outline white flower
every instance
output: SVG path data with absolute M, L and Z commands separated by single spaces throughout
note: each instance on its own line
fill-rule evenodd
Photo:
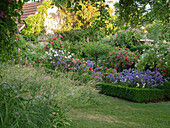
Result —
M 69 55 L 68 57 L 70 60 L 71 56 L 71 55 Z
M 139 87 L 140 86 L 138 82 L 136 87 Z
M 137 78 L 139 78 L 138 74 L 136 77 Z
M 146 28 L 143 26 L 140 28 L 144 30 Z
M 58 56 L 58 54 L 54 54 L 54 56 Z
M 144 49 L 141 51 L 145 51 L 145 49 Z
M 143 89 L 145 87 L 146 83 L 144 83 L 142 87 Z

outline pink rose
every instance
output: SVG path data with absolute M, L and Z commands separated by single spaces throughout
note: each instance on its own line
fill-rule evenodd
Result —
M 63 38 L 63 36 L 59 35 L 60 38 Z
M 57 40 L 57 37 L 53 38 L 51 39 L 53 40 Z

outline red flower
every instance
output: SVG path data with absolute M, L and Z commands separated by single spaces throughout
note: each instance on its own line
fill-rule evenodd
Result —
M 100 78 L 104 78 L 104 76 L 103 76 Z
M 38 59 L 37 60 L 38 62 L 42 62 Z
M 92 70 L 95 71 L 95 69 Z
M 159 67 L 158 70 L 159 71 L 160 71 Z
M 44 47 L 42 48 L 46 49 L 46 47 Z
M 106 81 L 109 82 L 109 80 Z
M 89 70 L 92 70 L 92 68 L 89 68 Z
M 107 76 L 107 74 L 104 75 Z
M 104 69 L 107 70 L 107 68 Z
M 161 70 L 164 72 L 167 70 L 163 69 Z
M 61 48 L 65 47 L 63 46 L 62 44 Z
M 115 68 L 116 70 L 118 69 L 116 68 Z
M 60 49 L 60 47 L 57 48 Z

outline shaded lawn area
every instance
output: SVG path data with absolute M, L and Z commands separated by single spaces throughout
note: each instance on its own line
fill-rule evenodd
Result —
M 83 106 L 76 106 L 70 110 L 68 114 L 69 114 L 72 120 L 72 124 L 69 128 L 170 128 L 170 102 L 149 103 L 148 104 L 140 103 L 134 103 L 126 101 L 113 97 L 102 95 L 100 94 L 98 98 L 100 99 L 98 99 L 101 103 L 97 105 Z

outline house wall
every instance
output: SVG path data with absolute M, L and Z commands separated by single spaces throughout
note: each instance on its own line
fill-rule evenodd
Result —
M 47 14 L 49 14 L 44 17 L 46 17 L 44 22 L 44 26 L 45 28 L 46 34 L 54 34 L 54 30 L 53 32 L 54 29 L 59 29 L 63 26 L 61 25 L 65 22 L 62 20 L 62 18 L 57 11 L 59 9 L 55 6 L 52 7 L 47 10 Z

